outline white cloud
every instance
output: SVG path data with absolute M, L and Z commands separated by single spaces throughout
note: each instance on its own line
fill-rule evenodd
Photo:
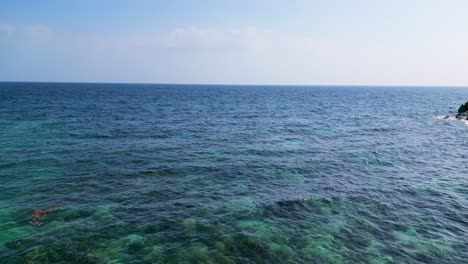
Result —
M 176 29 L 168 33 L 156 35 L 93 37 L 90 43 L 95 52 L 93 56 L 103 61 L 112 61 L 113 72 L 121 72 L 123 77 L 137 67 L 151 70 L 143 77 L 144 81 L 153 81 L 182 82 L 255 83 L 338 84 L 387 84 L 414 85 L 427 83 L 444 84 L 462 84 L 468 81 L 460 71 L 467 68 L 468 52 L 461 46 L 468 44 L 466 39 L 454 42 L 449 40 L 429 41 L 416 38 L 400 39 L 391 37 L 360 39 L 351 39 L 347 41 L 337 41 L 300 36 L 252 27 L 232 29 L 190 27 Z
M 189 27 L 187 28 L 179 28 L 165 34 L 157 35 L 127 36 L 95 36 L 90 38 L 94 45 L 106 48 L 110 46 L 145 47 L 170 48 L 177 48 L 202 49 L 206 48 L 213 49 L 228 49 L 260 50 L 277 47 L 289 48 L 293 49 L 298 47 L 296 46 L 311 48 L 315 48 L 322 45 L 323 41 L 314 40 L 309 38 L 289 36 L 268 30 L 264 30 L 252 27 L 237 29 L 225 29 L 207 28 Z
M 13 26 L 5 23 L 0 23 L 0 37 L 9 37 L 14 33 L 15 29 Z
M 90 56 L 97 61 L 94 66 L 107 62 L 113 68 L 112 72 L 122 72 L 121 76 L 128 75 L 125 71 L 129 72 L 137 67 L 151 70 L 147 77 L 158 77 L 158 73 L 164 72 L 159 79 L 177 74 L 179 78 L 160 80 L 167 82 L 218 82 L 279 83 L 292 82 L 294 78 L 303 83 L 324 71 L 318 65 L 328 56 L 335 56 L 336 45 L 332 42 L 328 41 L 290 35 L 252 27 L 233 29 L 189 27 L 176 29 L 168 33 L 156 35 L 126 36 L 94 36 L 89 39 L 89 44 L 94 53 Z
M 23 27 L 23 32 L 25 36 L 26 37 L 31 40 L 46 40 L 52 37 L 53 33 L 52 29 L 46 25 L 40 24 L 30 24 L 32 25 L 27 25 Z
M 381 35 L 374 38 L 342 40 L 319 39 L 252 27 L 230 29 L 191 27 L 175 29 L 166 33 L 150 35 L 83 35 L 59 32 L 54 32 L 49 26 L 38 24 L 25 26 L 13 34 L 14 27 L 0 25 L 0 34 L 7 32 L 16 41 L 12 48 L 21 49 L 23 60 L 16 60 L 19 68 L 25 65 L 44 80 L 79 81 L 206 83 L 295 84 L 397 84 L 405 85 L 424 84 L 461 84 L 468 83 L 466 72 L 468 68 L 468 53 L 465 48 L 468 43 L 466 38 L 447 38 L 429 41 L 413 38 L 400 39 Z

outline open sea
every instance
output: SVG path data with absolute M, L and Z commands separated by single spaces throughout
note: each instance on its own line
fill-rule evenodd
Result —
M 454 115 L 460 104 L 468 100 L 468 88 L 378 87 L 254 86 L 44 83 L 0 83 L 0 263 L 375 263 L 468 263 L 468 125 L 461 121 L 443 120 L 439 116 Z

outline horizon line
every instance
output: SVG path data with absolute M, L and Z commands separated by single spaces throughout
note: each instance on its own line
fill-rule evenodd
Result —
M 468 88 L 468 85 L 464 86 L 460 85 L 393 85 L 371 84 L 246 84 L 212 83 L 170 83 L 160 82 L 162 83 L 154 82 L 155 83 L 149 82 L 101 82 L 79 81 L 0 81 L 0 83 L 38 83 L 67 84 L 117 84 L 115 85 L 123 84 L 146 85 L 178 85 L 201 86 L 266 86 L 264 87 L 273 86 L 281 86 L 288 87 L 286 86 L 299 87 L 360 87 L 367 88 L 376 87 L 376 88 L 380 87 L 385 88 L 385 87 L 416 88 Z

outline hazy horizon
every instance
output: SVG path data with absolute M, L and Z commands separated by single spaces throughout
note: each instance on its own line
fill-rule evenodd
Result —
M 29 1 L 17 1 L 3 4 L 0 15 L 0 81 L 120 83 L 260 85 L 401 86 L 449 86 L 464 87 L 468 85 L 468 35 L 465 28 L 468 20 L 463 11 L 468 9 L 468 2 L 459 0 L 441 1 L 429 0 L 378 2 L 367 0 L 352 1 L 288 1 L 253 1 L 227 1 L 220 4 L 215 1 L 186 1 L 182 2 L 142 1 L 137 3 L 128 1 L 72 1 L 62 2 L 44 1 L 40 3 Z
M 273 87 L 277 86 L 279 87 L 283 86 L 288 87 L 288 86 L 293 87 L 347 87 L 360 88 L 358 87 L 367 88 L 468 88 L 468 85 L 465 86 L 461 85 L 379 85 L 363 84 L 365 85 L 355 84 L 350 85 L 344 84 L 253 84 L 231 83 L 172 83 L 150 82 L 97 82 L 75 81 L 4 81 L 0 80 L 0 83 L 41 83 L 48 84 L 46 83 L 55 84 L 100 84 L 133 85 L 159 85 L 178 86 L 182 85 L 193 86 L 258 86 Z

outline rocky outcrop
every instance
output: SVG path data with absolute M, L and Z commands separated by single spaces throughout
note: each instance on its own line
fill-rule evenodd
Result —
M 460 113 L 456 115 L 456 119 L 464 120 L 468 120 L 468 111 L 465 112 L 461 113 Z
M 466 120 L 468 120 L 468 100 L 466 103 L 461 105 L 458 110 L 458 114 L 456 116 L 457 119 Z
M 466 103 L 461 105 L 458 110 L 459 115 L 460 114 L 468 111 L 468 100 Z

